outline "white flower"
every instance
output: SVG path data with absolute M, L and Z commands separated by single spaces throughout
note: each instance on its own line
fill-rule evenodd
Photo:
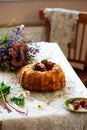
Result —
M 25 97 L 30 95 L 30 92 L 28 91 L 24 91 L 22 92 L 18 95 L 23 96 Z
M 25 27 L 22 23 L 22 25 L 20 25 L 20 29 L 22 32 L 23 35 L 25 32 Z

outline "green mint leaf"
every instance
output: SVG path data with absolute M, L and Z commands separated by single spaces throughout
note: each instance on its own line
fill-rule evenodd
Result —
M 3 81 L 1 84 L 0 82 L 0 97 L 2 97 L 1 93 L 3 93 L 4 96 L 10 93 L 10 86 L 9 86 L 5 84 L 4 83 Z
M 16 97 L 14 95 L 11 99 L 11 101 L 13 101 L 16 105 L 20 106 L 24 106 L 25 102 L 25 97 L 24 96 L 20 96 Z

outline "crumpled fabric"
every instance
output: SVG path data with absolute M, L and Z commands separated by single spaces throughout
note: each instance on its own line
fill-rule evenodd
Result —
M 75 35 L 76 25 L 78 18 L 79 11 L 71 10 L 60 8 L 45 8 L 44 10 L 45 16 L 49 18 L 51 26 L 50 39 L 51 42 L 57 42 L 63 51 L 63 53 L 65 49 L 66 51 L 66 48 L 70 42 L 72 45 L 70 46 L 74 47 L 75 43 Z

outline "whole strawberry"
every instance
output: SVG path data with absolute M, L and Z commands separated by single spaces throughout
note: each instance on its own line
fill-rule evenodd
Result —
M 87 101 L 85 104 L 85 109 L 87 109 Z
M 77 100 L 76 99 L 73 103 L 73 106 L 74 110 L 78 110 L 80 106 L 80 102 Z
M 79 104 L 74 104 L 73 108 L 74 106 L 74 110 L 78 110 L 80 106 Z
M 47 71 L 48 70 L 52 70 L 54 64 L 50 61 L 46 64 Z
M 39 71 L 46 71 L 46 68 L 44 64 L 40 63 L 36 63 L 35 66 L 36 70 Z
M 83 98 L 80 100 L 80 104 L 82 108 L 83 107 L 84 108 L 87 101 Z

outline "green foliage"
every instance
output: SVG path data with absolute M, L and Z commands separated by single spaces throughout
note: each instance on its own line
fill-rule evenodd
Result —
M 0 82 L 0 97 L 2 97 L 2 92 L 4 96 L 10 93 L 10 86 L 7 86 L 6 83 L 5 85 L 3 81 L 1 84 Z
M 16 105 L 20 106 L 24 106 L 25 102 L 25 97 L 24 96 L 20 96 L 16 97 L 15 96 L 11 98 L 11 102 L 12 100 Z

